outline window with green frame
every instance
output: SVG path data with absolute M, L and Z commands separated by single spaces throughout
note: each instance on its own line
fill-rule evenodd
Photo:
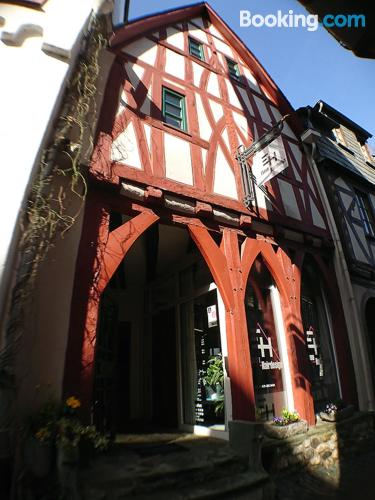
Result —
M 237 80 L 240 78 L 240 74 L 238 64 L 234 61 L 228 58 L 226 58 L 228 68 L 229 76 Z
M 163 121 L 166 123 L 185 131 L 187 131 L 186 110 L 185 100 L 185 96 L 171 90 L 163 87 L 162 92 L 162 105 Z
M 203 44 L 194 39 L 190 37 L 188 38 L 189 42 L 189 54 L 203 61 L 205 60 L 204 55 Z

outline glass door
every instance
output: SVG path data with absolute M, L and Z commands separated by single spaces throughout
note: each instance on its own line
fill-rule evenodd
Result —
M 219 430 L 225 430 L 225 408 L 223 355 L 221 343 L 217 293 L 216 289 L 207 292 L 187 302 L 181 304 L 180 311 L 181 333 L 181 341 L 183 416 L 183 424 L 197 425 Z

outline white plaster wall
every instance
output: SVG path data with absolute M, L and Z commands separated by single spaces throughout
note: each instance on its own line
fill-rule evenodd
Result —
M 297 203 L 293 188 L 290 183 L 286 182 L 279 178 L 278 180 L 281 196 L 285 211 L 288 216 L 296 219 L 301 220 L 301 215 Z
M 0 163 L 2 167 L 3 177 L 0 186 L 0 225 L 1 229 L 0 250 L 0 279 L 5 277 L 5 264 L 13 235 L 17 232 L 16 227 L 18 215 L 23 201 L 33 167 L 36 163 L 45 139 L 51 131 L 51 120 L 59 104 L 69 71 L 75 62 L 82 30 L 86 23 L 92 9 L 96 10 L 101 3 L 97 0 L 49 0 L 45 5 L 42 12 L 16 5 L 0 4 L 0 16 L 5 20 L 0 29 L 0 65 L 1 69 L 0 90 L 0 111 L 1 115 L 0 128 Z M 0 298 L 3 298 L 5 279 L 1 283 L 3 293 Z
M 172 51 L 173 50 L 166 49 L 166 58 L 165 71 L 170 74 L 182 80 L 186 79 L 185 78 L 185 61 L 184 57 Z
M 126 46 L 122 51 L 133 56 L 137 58 L 143 62 L 151 66 L 154 66 L 156 58 L 157 52 L 157 44 L 154 42 L 145 38 L 141 38 L 132 43 L 126 45 Z
M 316 205 L 310 195 L 310 204 L 313 222 L 314 225 L 323 229 L 326 229 L 326 226 L 322 217 Z
M 204 69 L 201 65 L 194 62 L 192 63 L 193 67 L 193 80 L 194 84 L 196 87 L 200 87 L 201 77 L 203 73 Z
M 208 142 L 210 138 L 212 133 L 212 130 L 205 111 L 204 108 L 201 97 L 197 92 L 195 95 L 196 99 L 197 109 L 198 120 L 200 133 L 200 137 Z
M 242 109 L 241 103 L 240 102 L 237 96 L 234 86 L 230 80 L 226 79 L 225 80 L 227 88 L 228 96 L 230 104 L 231 104 L 235 107 Z
M 190 149 L 190 144 L 184 140 L 166 133 L 164 134 L 165 160 L 166 175 L 167 177 L 176 181 L 191 185 L 193 185 L 193 178 Z
M 194 26 L 190 23 L 188 23 L 188 27 L 189 33 L 192 37 L 197 39 L 206 44 L 208 44 L 208 41 L 206 33 L 203 31 Z
M 0 185 L 0 323 L 2 322 L 9 293 L 17 246 L 18 226 L 18 217 L 28 191 L 32 175 L 38 163 L 41 153 L 52 133 L 54 120 L 59 110 L 67 81 L 76 64 L 82 37 L 86 30 L 91 13 L 101 9 L 106 2 L 99 0 L 49 0 L 40 11 L 4 3 L 0 3 L 0 65 L 1 69 L 0 90 L 0 161 L 3 176 Z M 57 396 L 61 390 L 64 356 L 70 311 L 70 304 L 76 256 L 81 228 L 78 221 L 73 228 L 52 252 L 40 273 L 40 286 L 34 298 L 34 315 L 30 324 L 27 341 L 32 344 L 20 356 L 20 365 L 22 369 L 22 355 L 30 372 L 20 374 L 24 383 L 20 386 L 19 397 L 25 407 L 36 401 L 35 384 L 43 380 Z
M 222 105 L 213 100 L 209 100 L 211 110 L 215 120 L 217 122 L 223 117 L 224 113 Z
M 138 169 L 142 168 L 134 126 L 132 121 L 130 121 L 124 131 L 113 141 L 111 151 L 111 158 L 112 160 Z
M 264 101 L 256 96 L 254 96 L 254 99 L 256 103 L 256 105 L 258 109 L 262 119 L 265 124 L 271 125 L 271 118 L 269 113 L 265 105 Z
M 238 197 L 235 179 L 234 174 L 219 145 L 217 153 L 215 165 L 214 188 L 214 192 L 231 198 L 237 199 Z
M 168 27 L 167 30 L 167 42 L 172 45 L 183 51 L 184 51 L 184 37 L 183 32 L 177 30 L 172 27 Z
M 207 88 L 207 92 L 219 98 L 221 97 L 220 92 L 218 79 L 216 74 L 211 72 L 208 79 Z

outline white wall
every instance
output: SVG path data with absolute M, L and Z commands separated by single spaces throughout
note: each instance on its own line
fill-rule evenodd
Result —
M 79 52 L 81 35 L 92 10 L 96 11 L 100 5 L 106 3 L 101 0 L 49 0 L 40 11 L 6 3 L 0 5 L 0 65 L 1 69 L 0 90 L 0 161 L 2 176 L 0 184 L 0 317 L 6 291 L 9 285 L 10 265 L 6 266 L 13 235 L 17 235 L 17 221 L 22 204 L 24 200 L 31 174 L 52 130 L 53 120 L 58 110 L 69 72 L 74 66 Z

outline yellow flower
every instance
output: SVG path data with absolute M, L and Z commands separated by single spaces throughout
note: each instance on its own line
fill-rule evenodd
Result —
M 71 408 L 74 409 L 76 409 L 80 407 L 81 406 L 81 402 L 76 398 L 73 395 L 66 400 L 66 405 Z

